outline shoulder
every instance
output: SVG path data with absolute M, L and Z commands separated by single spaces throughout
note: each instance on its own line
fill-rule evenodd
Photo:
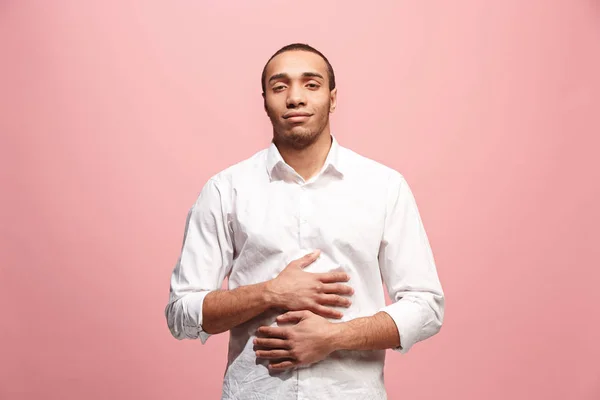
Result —
M 360 154 L 350 149 L 341 146 L 340 150 L 340 154 L 343 160 L 344 166 L 349 172 L 353 176 L 379 183 L 394 184 L 400 184 L 405 182 L 404 176 L 397 170 L 380 162 Z
M 201 187 L 195 202 L 194 207 L 198 207 L 198 204 L 217 203 L 221 203 L 231 198 L 236 187 L 242 182 L 253 182 L 261 173 L 265 174 L 265 162 L 267 149 L 263 149 L 249 157 L 228 167 L 209 177 Z
M 210 177 L 207 183 L 214 185 L 221 190 L 226 190 L 235 187 L 238 182 L 251 181 L 261 174 L 265 174 L 267 149 L 264 149 L 257 152 L 251 156 L 224 169 L 216 174 Z

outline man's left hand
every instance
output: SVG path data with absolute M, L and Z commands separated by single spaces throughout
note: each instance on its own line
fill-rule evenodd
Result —
M 337 324 L 331 323 L 324 318 L 309 311 L 290 311 L 276 318 L 278 323 L 295 323 L 295 325 L 281 327 L 261 326 L 257 332 L 265 337 L 255 338 L 254 343 L 257 347 L 266 348 L 255 352 L 258 358 L 272 360 L 268 367 L 272 370 L 282 370 L 296 366 L 313 364 L 324 359 L 335 350 L 333 342 Z

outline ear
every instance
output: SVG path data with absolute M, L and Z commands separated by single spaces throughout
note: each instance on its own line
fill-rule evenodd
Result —
M 337 87 L 333 89 L 330 94 L 330 108 L 329 112 L 332 113 L 334 112 L 337 105 Z

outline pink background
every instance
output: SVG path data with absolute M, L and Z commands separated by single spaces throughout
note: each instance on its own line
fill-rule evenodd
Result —
M 341 144 L 402 171 L 415 193 L 432 245 L 447 298 L 446 321 L 439 335 L 414 347 L 409 354 L 387 353 L 386 378 L 390 399 L 600 399 L 599 219 L 600 51 L 600 2 L 595 0 L 423 1 L 334 2 L 242 1 L 0 1 L 0 301 L 0 399 L 218 399 L 226 360 L 226 334 L 213 337 L 205 346 L 193 341 L 178 342 L 169 335 L 164 316 L 170 274 L 179 254 L 187 210 L 209 176 L 267 146 L 272 132 L 260 98 L 260 72 L 268 57 L 281 46 L 296 41 L 309 43 L 326 53 L 335 68 L 339 87 L 338 108 L 331 125 Z

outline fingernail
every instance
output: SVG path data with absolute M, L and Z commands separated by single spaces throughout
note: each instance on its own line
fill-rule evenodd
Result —
M 257 344 L 257 339 L 254 339 L 253 344 Z

